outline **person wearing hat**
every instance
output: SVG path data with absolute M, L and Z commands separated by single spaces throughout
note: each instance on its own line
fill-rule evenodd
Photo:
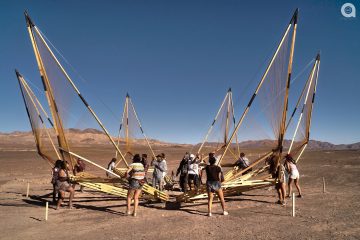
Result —
M 298 196 L 296 196 L 300 198 L 302 197 L 301 193 L 301 189 L 299 185 L 299 172 L 295 161 L 291 155 L 289 154 L 288 153 L 285 157 L 285 167 L 287 170 L 289 174 L 288 189 L 288 194 L 287 196 L 289 199 L 292 191 L 292 184 L 294 181 L 294 184 L 298 191 Z
M 194 154 L 190 154 L 190 160 L 188 168 L 189 168 L 188 173 L 188 182 L 190 190 L 192 190 L 191 184 L 192 182 L 194 183 L 194 187 L 196 191 L 198 190 L 199 186 L 199 162 L 196 160 L 198 160 L 195 156 Z
M 163 159 L 162 155 L 158 155 L 156 156 L 156 160 L 154 159 L 152 160 L 151 165 L 154 166 L 153 176 L 152 183 L 153 187 L 159 189 L 161 192 L 163 189 L 163 184 L 164 186 L 163 180 L 167 170 L 167 167 L 165 159 Z

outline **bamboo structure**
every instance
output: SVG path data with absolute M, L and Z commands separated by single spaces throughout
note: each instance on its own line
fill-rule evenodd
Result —
M 53 88 L 49 79 L 46 68 L 44 65 L 43 60 L 36 42 L 35 35 L 48 53 L 69 84 L 94 119 L 101 128 L 115 149 L 117 154 L 121 157 L 120 161 L 123 161 L 128 168 L 128 164 L 124 156 L 115 142 L 92 108 L 84 98 L 75 84 L 57 58 L 47 43 L 41 32 L 33 22 L 26 11 L 25 16 L 28 30 L 38 65 L 42 81 L 52 115 L 52 117 L 55 121 L 54 128 L 56 131 L 59 148 L 57 149 L 61 152 L 62 160 L 70 160 L 72 169 L 74 171 L 75 162 L 74 157 L 81 159 L 107 172 L 110 172 L 101 166 L 71 151 L 66 137 L 64 131 L 63 123 L 56 104 L 56 99 L 53 92 Z M 123 190 L 118 188 L 114 188 L 103 183 L 86 182 L 86 179 L 82 179 L 78 177 L 76 181 L 85 186 L 99 190 L 103 190 L 108 193 L 114 193 L 119 196 L 125 196 Z M 156 190 L 149 186 L 146 186 L 144 191 L 155 197 L 166 201 L 169 198 L 167 194 Z M 153 154 L 152 149 L 142 128 L 134 108 L 128 95 L 127 98 L 127 103 L 131 104 L 140 128 L 146 139 Z M 110 171 L 112 175 L 118 178 L 124 177 Z M 88 174 L 87 177 L 93 180 L 98 178 Z M 127 183 L 121 180 L 123 186 L 127 184 Z M 127 112 L 129 109 L 127 105 Z
M 216 114 L 214 119 L 207 132 L 200 146 L 197 151 L 197 154 L 201 154 L 203 149 L 204 149 L 206 143 L 209 141 L 209 144 L 215 144 L 214 142 L 210 142 L 209 138 L 210 136 L 213 132 L 215 124 L 216 124 L 221 116 L 222 110 L 224 109 L 227 111 L 224 111 L 225 117 L 225 123 L 224 132 L 220 133 L 221 134 L 222 134 L 220 146 L 210 151 L 216 153 L 224 149 L 224 148 L 228 143 L 228 139 L 229 133 L 231 129 L 231 124 L 235 125 L 236 124 L 234 107 L 232 94 L 232 90 L 233 89 L 229 88 Z M 235 142 L 237 153 L 234 153 L 234 152 L 230 150 L 229 152 L 233 155 L 234 159 L 240 158 L 239 157 L 240 153 L 240 149 L 237 136 L 237 132 L 236 134 L 235 138 Z

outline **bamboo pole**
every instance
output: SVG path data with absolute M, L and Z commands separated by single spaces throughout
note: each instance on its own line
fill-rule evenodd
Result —
M 310 79 L 308 87 L 306 93 L 303 105 L 296 128 L 289 148 L 288 153 L 290 153 L 295 139 L 296 135 L 298 131 L 298 129 L 302 119 L 305 107 L 307 106 L 307 102 L 309 95 L 313 80 L 315 69 L 317 65 L 317 61 L 316 60 L 313 68 L 310 74 L 309 79 Z
M 119 178 L 121 178 L 121 176 L 103 167 L 98 164 L 97 164 L 90 160 L 73 152 L 69 152 L 71 151 L 67 152 L 71 155 L 72 155 L 85 161 L 103 170 Z M 65 150 L 63 149 L 63 151 L 67 151 Z
M 236 125 L 235 114 L 233 101 L 232 92 L 230 93 L 231 103 L 232 112 L 233 118 L 233 122 L 235 128 Z M 238 152 L 238 156 L 237 156 L 239 159 L 240 155 L 240 147 L 238 137 L 238 133 L 236 133 L 235 137 L 236 141 L 237 150 Z
M 83 97 L 78 89 L 70 77 L 65 70 L 56 57 L 38 29 L 35 25 L 31 26 L 33 27 L 43 43 L 46 47 L 53 59 L 56 63 L 65 76 L 68 81 L 84 104 L 95 119 L 109 139 L 120 155 L 122 159 L 128 168 L 128 164 L 126 160 L 107 130 L 91 107 L 86 101 Z M 32 30 L 30 26 L 29 27 L 30 32 Z
M 225 148 L 224 154 L 221 157 L 218 164 L 220 164 L 226 152 L 230 145 L 229 143 L 232 142 L 233 139 L 236 133 L 240 127 L 252 104 L 257 95 L 258 92 L 263 84 L 264 81 L 276 57 L 292 25 L 292 20 L 291 20 L 279 44 L 269 64 L 266 69 L 266 70 L 257 86 L 255 91 L 248 104 L 238 122 L 230 138 L 228 143 Z
M 130 152 L 129 145 L 129 95 L 127 95 L 126 98 L 126 121 L 125 136 L 126 148 L 127 152 Z
M 119 127 L 118 136 L 117 146 L 119 147 L 120 141 L 121 132 L 124 122 L 125 112 L 127 101 L 125 100 L 123 111 L 121 122 Z M 118 153 L 119 152 L 115 151 L 115 158 L 117 158 Z
M 318 62 L 317 68 L 317 72 L 315 82 L 314 90 L 312 98 L 311 108 L 310 111 L 309 120 L 307 128 L 307 138 L 309 141 L 310 137 L 310 130 L 312 119 L 312 113 L 315 100 L 317 86 L 318 82 L 318 78 L 320 66 L 320 53 L 318 53 L 317 58 L 316 58 Z
M 297 8 L 290 23 L 293 23 L 294 25 L 291 44 L 290 50 L 290 54 L 288 66 L 288 78 L 287 78 L 285 94 L 284 99 L 284 104 L 283 108 L 282 119 L 280 124 L 279 133 L 278 147 L 279 151 L 279 156 L 277 160 L 278 161 L 280 161 L 283 148 L 283 142 L 285 133 L 286 117 L 287 117 L 288 101 L 289 91 L 291 79 L 293 60 L 294 50 L 295 46 L 296 34 L 297 26 L 298 10 Z

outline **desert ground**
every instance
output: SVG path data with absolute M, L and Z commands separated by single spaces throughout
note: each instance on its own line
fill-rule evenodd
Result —
M 179 209 L 170 208 L 171 204 L 142 202 L 137 217 L 125 216 L 126 204 L 124 199 L 87 189 L 83 193 L 76 191 L 74 205 L 75 209 L 69 210 L 65 208 L 57 211 L 50 205 L 48 221 L 45 221 L 45 201 L 51 201 L 50 166 L 32 150 L 2 149 L 0 153 L 0 239 L 89 239 L 238 239 L 360 239 L 360 180 L 360 151 L 353 150 L 335 151 L 306 151 L 299 165 L 301 177 L 300 181 L 303 191 L 304 198 L 296 200 L 296 217 L 291 217 L 291 200 L 285 206 L 275 205 L 276 194 L 273 188 L 250 191 L 238 196 L 225 198 L 229 216 L 222 216 L 220 203 L 214 204 L 213 217 L 206 217 L 207 209 L 206 201 L 198 201 L 194 203 L 183 203 Z M 166 152 L 170 171 L 175 169 L 187 147 L 175 146 L 156 150 Z M 82 150 L 105 166 L 114 153 L 106 148 L 94 147 Z M 30 196 L 25 198 L 27 183 L 30 183 Z M 326 183 L 326 193 L 323 193 L 323 177 Z M 90 170 L 95 170 L 89 166 Z

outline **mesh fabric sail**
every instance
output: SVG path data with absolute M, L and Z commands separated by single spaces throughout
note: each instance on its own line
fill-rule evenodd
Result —
M 137 153 L 145 153 L 149 156 L 156 157 L 151 145 L 152 140 L 147 138 L 144 131 L 141 123 L 131 98 L 128 93 L 125 100 L 125 102 L 122 117 L 122 122 L 121 120 L 118 136 L 117 143 L 119 147 L 125 154 L 126 160 L 131 161 L 133 155 Z M 117 152 L 116 155 L 117 158 Z
M 305 86 L 303 93 L 299 99 L 299 103 L 302 104 L 301 110 L 297 115 L 298 120 L 296 123 L 295 131 L 293 132 L 293 136 L 288 151 L 293 157 L 297 161 L 298 161 L 302 153 L 306 147 L 309 141 L 310 135 L 310 130 L 312 113 L 315 97 L 316 89 L 318 78 L 320 63 L 320 55 L 318 54 L 315 62 L 313 68 L 312 68 Z
M 214 120 L 207 133 L 202 144 L 196 152 L 206 157 L 211 152 L 215 153 L 215 156 L 222 156 L 224 152 L 225 147 L 228 143 L 229 135 L 234 129 L 235 123 L 234 109 L 231 89 L 229 89 L 214 119 Z M 237 137 L 235 137 L 232 142 L 231 146 L 228 151 L 228 155 L 224 157 L 235 161 L 239 156 L 239 149 Z
M 38 154 L 44 159 L 48 161 L 52 166 L 56 160 L 60 158 L 57 142 L 56 133 L 52 126 L 52 122 L 43 107 L 34 93 L 23 76 L 17 71 L 16 72 L 21 92 L 27 112 L 31 127 L 33 133 Z

